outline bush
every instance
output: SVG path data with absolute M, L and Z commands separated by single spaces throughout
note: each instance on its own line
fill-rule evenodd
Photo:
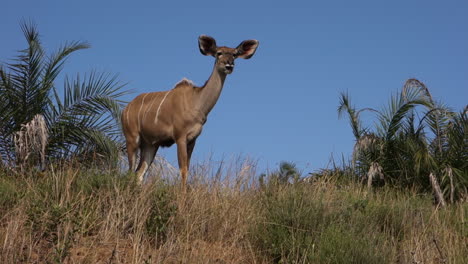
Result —
M 258 247 L 277 263 L 380 263 L 393 257 L 392 244 L 388 245 L 385 241 L 392 241 L 391 236 L 392 232 L 400 233 L 393 228 L 401 228 L 396 223 L 403 223 L 402 218 L 374 204 L 354 193 L 337 193 L 335 189 L 328 194 L 326 190 L 329 185 L 321 186 L 314 186 L 306 184 L 298 184 L 277 188 L 267 189 L 260 202 L 260 207 L 263 214 L 263 221 L 258 223 L 252 232 L 252 238 Z M 381 210 L 381 218 L 373 217 Z
M 20 195 L 18 191 L 18 188 L 15 183 L 11 177 L 10 177 L 5 176 L 0 178 L 0 211 L 3 210 L 7 211 L 8 209 L 13 208 L 16 204 L 18 200 Z
M 355 229 L 349 229 L 334 223 L 324 229 L 319 239 L 316 251 L 309 257 L 310 263 L 390 263 L 392 251 L 385 244 L 387 237 L 382 233 L 377 232 L 373 233 L 357 233 Z
M 175 199 L 174 195 L 165 184 L 159 183 L 161 184 L 155 184 L 155 189 L 151 193 L 149 201 L 149 213 L 145 223 L 146 230 L 146 234 L 153 240 L 160 243 L 164 241 L 168 234 L 170 222 L 174 216 L 176 212 L 177 208 L 174 203 Z
M 399 94 L 391 96 L 389 104 L 378 110 L 369 108 L 357 109 L 352 105 L 348 94 L 341 94 L 338 112 L 339 116 L 347 115 L 356 141 L 353 151 L 350 176 L 355 179 L 367 182 L 369 187 L 374 186 L 388 185 L 405 188 L 409 190 L 416 189 L 423 193 L 432 193 L 433 189 L 437 190 L 439 203 L 445 204 L 445 200 L 451 203 L 465 200 L 468 194 L 468 142 L 466 138 L 468 127 L 468 105 L 458 113 L 441 103 L 433 99 L 427 87 L 421 82 L 415 79 L 408 79 Z M 359 115 L 364 111 L 370 111 L 376 114 L 377 119 L 373 126 L 365 126 Z M 433 175 L 433 180 L 429 180 L 429 175 Z

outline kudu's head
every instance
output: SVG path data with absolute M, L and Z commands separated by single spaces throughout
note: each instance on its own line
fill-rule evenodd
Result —
M 223 73 L 228 74 L 232 73 L 234 66 L 234 60 L 237 58 L 249 59 L 253 56 L 259 44 L 258 40 L 246 40 L 241 43 L 237 48 L 231 48 L 223 46 L 222 47 L 218 47 L 214 38 L 204 35 L 199 36 L 199 49 L 203 55 L 210 55 L 216 58 L 215 66 L 217 70 Z

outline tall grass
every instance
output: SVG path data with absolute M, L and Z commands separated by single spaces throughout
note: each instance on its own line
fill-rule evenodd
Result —
M 350 183 L 344 185 L 323 178 L 311 184 L 287 185 L 276 187 L 272 190 L 265 190 L 260 201 L 263 219 L 259 224 L 254 227 L 253 238 L 256 242 L 256 246 L 264 249 L 264 253 L 276 262 L 281 263 L 440 263 L 462 263 L 468 254 L 465 216 L 468 211 L 467 204 L 458 204 L 444 211 L 434 207 L 430 196 L 421 196 L 413 192 L 400 192 L 393 189 L 382 189 L 376 192 L 370 192 L 361 185 Z
M 358 184 L 337 182 L 327 177 L 319 178 L 311 183 L 281 183 L 265 180 L 263 185 L 258 184 L 252 162 L 240 159 L 221 166 L 209 162 L 193 168 L 187 193 L 182 193 L 177 180 L 154 178 L 141 187 L 137 185 L 133 176 L 110 171 L 104 172 L 97 169 L 81 169 L 79 164 L 51 168 L 45 173 L 33 172 L 21 175 L 0 171 L 0 263 L 397 263 L 463 263 L 468 254 L 467 243 L 468 232 L 466 220 L 468 204 L 455 204 L 443 209 L 433 206 L 432 197 L 385 188 L 369 191 Z

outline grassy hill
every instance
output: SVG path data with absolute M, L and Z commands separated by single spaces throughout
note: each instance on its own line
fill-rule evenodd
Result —
M 464 263 L 468 254 L 468 226 L 466 219 L 468 204 L 462 201 L 440 209 L 434 205 L 433 196 L 387 187 L 370 189 L 359 184 L 342 180 L 332 173 L 327 176 L 318 176 L 310 182 L 280 183 L 266 179 L 260 184 L 249 162 L 241 162 L 215 177 L 209 176 L 204 169 L 193 169 L 187 193 L 181 192 L 177 180 L 165 180 L 158 177 L 142 186 L 136 185 L 133 176 L 92 168 L 80 168 L 80 164 L 68 165 L 41 173 L 12 174 L 7 171 L 0 172 L 0 263 L 6 263 Z

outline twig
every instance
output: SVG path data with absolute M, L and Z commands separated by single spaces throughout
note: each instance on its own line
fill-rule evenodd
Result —
M 433 241 L 441 258 L 442 263 L 446 263 L 446 260 L 441 251 L 439 247 L 435 238 L 433 238 Z
M 111 264 L 113 259 L 115 258 L 116 250 L 117 245 L 116 244 L 113 250 L 110 258 L 109 259 L 108 264 Z

